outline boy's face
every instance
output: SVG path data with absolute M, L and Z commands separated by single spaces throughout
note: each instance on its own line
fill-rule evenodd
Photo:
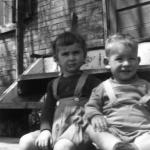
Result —
M 135 77 L 136 73 L 140 60 L 141 59 L 137 57 L 137 50 L 133 50 L 131 47 L 123 45 L 124 44 L 118 43 L 114 43 L 114 45 L 112 45 L 112 49 L 110 53 L 110 55 L 108 59 L 109 64 L 111 69 L 111 71 L 115 80 L 125 83 L 131 80 Z
M 60 46 L 56 49 L 58 50 L 57 55 L 57 60 L 56 60 L 61 69 L 62 72 L 64 76 L 69 76 L 74 74 L 78 72 L 85 59 L 84 53 L 83 50 L 79 44 L 76 43 L 68 46 Z

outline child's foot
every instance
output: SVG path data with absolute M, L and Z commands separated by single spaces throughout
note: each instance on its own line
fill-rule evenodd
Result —
M 113 148 L 113 150 L 137 150 L 137 149 L 134 145 L 129 143 L 120 142 L 116 144 L 115 145 Z

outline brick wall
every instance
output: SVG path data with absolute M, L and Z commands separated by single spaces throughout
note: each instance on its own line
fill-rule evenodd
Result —
M 71 20 L 73 12 L 75 12 L 78 18 L 77 30 L 86 38 L 87 42 L 89 48 L 96 47 L 103 45 L 103 38 L 104 34 L 103 27 L 103 19 L 102 0 L 32 0 L 32 2 L 35 2 L 33 6 L 34 10 L 31 14 L 26 14 L 26 18 L 25 18 L 23 23 L 24 27 L 24 70 L 33 62 L 35 61 L 35 58 L 31 58 L 30 55 L 34 53 L 39 54 L 50 54 L 52 51 L 51 47 L 51 43 L 56 37 L 60 33 L 66 30 L 70 30 L 72 24 Z M 0 34 L 0 95 L 16 78 L 16 53 L 17 55 L 15 32 L 9 32 Z M 19 113 L 12 109 L 13 110 L 0 110 L 0 136 L 19 136 L 28 131 L 30 125 L 30 130 L 33 123 L 28 124 L 28 114 L 29 114 L 28 110 L 19 110 Z M 30 117 L 31 121 L 34 117 Z M 36 127 L 35 123 L 33 126 Z M 19 126 L 22 124 L 24 126 Z
M 32 5 L 33 3 L 32 9 L 28 10 L 35 10 L 31 14 L 27 14 L 23 24 L 24 24 L 24 70 L 36 59 L 29 56 L 33 53 L 40 54 L 50 54 L 52 50 L 51 47 L 51 43 L 56 37 L 60 33 L 66 30 L 70 30 L 71 24 L 72 13 L 75 12 L 78 18 L 77 30 L 86 38 L 87 42 L 89 48 L 96 47 L 103 45 L 103 38 L 104 34 L 103 27 L 103 19 L 102 0 L 32 0 Z M 16 56 L 17 50 L 16 52 L 15 37 L 15 32 L 9 32 L 7 33 L 0 34 L 0 95 L 16 78 Z
M 59 34 L 66 30 L 70 30 L 71 26 L 71 20 L 73 11 L 75 12 L 78 18 L 78 26 L 77 30 L 86 38 L 87 42 L 89 48 L 96 47 L 103 45 L 104 28 L 103 27 L 103 19 L 102 0 L 71 0 L 73 1 L 67 0 L 38 0 L 37 7 L 37 13 L 34 14 L 34 19 L 26 24 L 25 37 L 24 42 L 25 40 L 25 53 L 24 55 L 26 64 L 24 64 L 26 68 L 33 60 L 28 57 L 29 56 L 33 53 L 40 54 L 47 54 L 51 53 L 51 43 L 56 37 Z
M 6 34 L 0 35 L 0 95 L 16 78 L 16 52 L 15 37 L 15 33 L 13 32 L 11 32 Z

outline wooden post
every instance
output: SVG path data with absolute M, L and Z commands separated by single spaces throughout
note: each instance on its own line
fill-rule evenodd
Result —
M 23 6 L 24 1 L 20 0 L 17 0 L 16 3 L 16 27 L 17 25 L 16 30 L 16 39 L 17 55 L 17 75 L 19 75 L 23 73 L 23 58 L 24 48 L 23 37 L 23 33 L 24 29 L 23 22 L 24 15 Z

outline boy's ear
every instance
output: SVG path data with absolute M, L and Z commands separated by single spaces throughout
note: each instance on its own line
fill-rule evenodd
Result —
M 103 61 L 104 61 L 104 65 L 106 65 L 106 67 L 109 63 L 108 57 L 105 57 Z
M 109 62 L 109 60 L 107 56 L 106 58 L 105 56 L 104 61 L 105 68 L 110 69 Z

